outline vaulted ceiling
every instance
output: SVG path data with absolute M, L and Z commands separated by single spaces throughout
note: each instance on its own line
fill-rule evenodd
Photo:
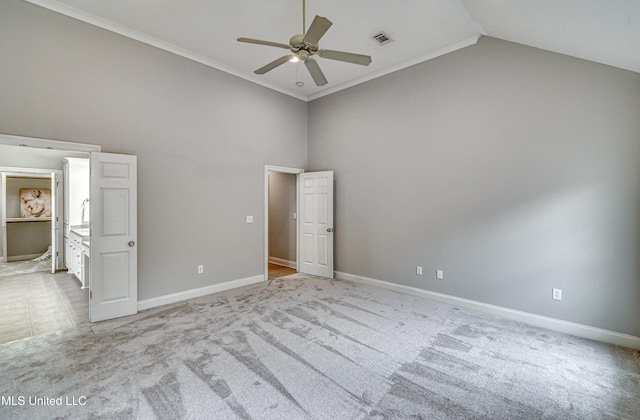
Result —
M 175 53 L 303 100 L 311 100 L 362 82 L 473 44 L 482 34 L 633 71 L 640 72 L 640 0 L 368 0 L 306 0 L 306 28 L 310 25 L 315 15 L 327 17 L 333 24 L 319 42 L 320 48 L 370 55 L 373 61 L 368 67 L 314 56 L 329 83 L 324 86 L 316 86 L 303 63 L 285 63 L 263 75 L 257 75 L 253 71 L 290 52 L 276 47 L 236 42 L 237 37 L 246 37 L 287 44 L 292 36 L 303 32 L 303 0 L 24 0 L 29 2 Z M 371 37 L 384 31 L 392 41 L 382 46 Z

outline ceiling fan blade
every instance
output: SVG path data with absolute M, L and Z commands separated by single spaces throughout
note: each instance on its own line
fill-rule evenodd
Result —
M 259 74 L 264 74 L 273 69 L 285 63 L 290 60 L 293 56 L 294 55 L 288 55 L 281 57 L 266 65 L 254 71 L 254 73 Z
M 317 44 L 322 37 L 332 25 L 332 22 L 325 18 L 320 16 L 316 15 L 311 25 L 308 29 L 304 37 L 303 42 L 313 45 Z
M 325 77 L 317 62 L 312 59 L 305 60 L 305 64 L 312 78 L 317 86 L 325 86 L 328 82 Z
M 267 41 L 241 37 L 242 38 L 237 38 L 237 41 L 240 42 L 256 44 L 270 46 L 282 48 L 286 49 L 290 49 L 291 48 L 289 45 L 285 44 Z
M 366 66 L 370 64 L 372 60 L 370 56 L 345 52 L 331 50 L 319 49 L 317 55 L 324 58 L 357 64 Z

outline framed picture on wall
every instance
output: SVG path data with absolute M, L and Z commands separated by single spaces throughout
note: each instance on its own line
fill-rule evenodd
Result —
M 31 188 L 27 189 L 20 189 L 20 218 L 41 218 L 51 217 L 51 191 L 48 189 L 38 189 Z

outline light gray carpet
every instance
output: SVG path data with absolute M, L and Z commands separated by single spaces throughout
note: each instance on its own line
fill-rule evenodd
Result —
M 342 419 L 380 419 L 384 418 L 467 419 L 640 419 L 640 352 L 598 343 L 369 286 L 297 275 L 146 311 L 134 316 L 33 338 L 0 346 L 0 394 L 3 398 L 0 418 L 99 418 Z M 29 405 L 44 396 L 63 405 Z M 17 405 L 8 405 L 10 396 Z

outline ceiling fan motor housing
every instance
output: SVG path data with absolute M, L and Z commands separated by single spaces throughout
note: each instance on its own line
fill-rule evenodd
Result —
M 292 52 L 296 53 L 300 52 L 305 51 L 310 55 L 317 53 L 318 49 L 318 44 L 311 44 L 304 41 L 305 34 L 299 34 L 292 37 L 289 42 Z

